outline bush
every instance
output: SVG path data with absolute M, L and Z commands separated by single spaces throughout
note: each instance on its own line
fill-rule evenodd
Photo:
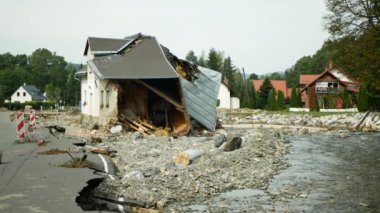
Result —
M 277 108 L 277 110 L 283 110 L 285 107 L 285 100 L 284 93 L 282 91 L 278 91 L 276 102 Z
M 363 112 L 367 111 L 369 108 L 369 97 L 367 92 L 366 89 L 362 88 L 361 88 L 359 92 L 358 103 L 357 105 L 358 111 Z
M 26 102 L 22 103 L 18 102 L 9 103 L 5 103 L 4 106 L 10 110 L 24 110 L 25 106 L 28 105 L 32 106 L 32 108 L 36 110 L 40 110 L 40 109 L 42 105 L 43 109 L 47 109 L 51 107 L 53 107 L 54 109 L 55 103 L 56 102 L 49 102 L 33 101 L 29 101 L 31 102 Z
M 347 89 L 345 87 L 343 94 L 343 108 L 351 108 L 352 106 L 352 102 L 351 98 Z
M 276 109 L 276 103 L 275 94 L 276 96 L 275 92 L 276 93 L 274 89 L 271 89 L 268 96 L 267 107 L 267 109 L 271 111 L 275 111 Z

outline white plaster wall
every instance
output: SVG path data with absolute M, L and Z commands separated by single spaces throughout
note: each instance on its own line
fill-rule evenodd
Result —
M 88 65 L 87 77 L 87 81 L 85 85 L 84 85 L 86 96 L 84 101 L 86 102 L 83 113 L 92 116 L 99 116 L 100 100 L 99 96 L 100 91 L 99 86 L 99 81 L 96 77 L 96 76 L 89 66 Z
M 221 84 L 218 95 L 218 100 L 220 100 L 220 105 L 216 108 L 223 108 L 230 109 L 231 107 L 230 91 L 229 90 L 224 84 Z
M 237 97 L 231 97 L 231 109 L 240 109 L 240 99 Z
M 118 110 L 117 108 L 118 104 L 117 100 L 118 100 L 118 88 L 115 84 L 109 83 L 107 82 L 109 81 L 100 81 L 101 86 L 99 95 L 100 94 L 102 89 L 104 91 L 103 96 L 104 97 L 99 96 L 99 98 L 103 98 L 103 107 L 100 107 L 99 116 L 99 123 L 102 124 L 106 124 L 108 123 L 110 118 L 117 118 Z M 107 91 L 109 91 L 109 95 L 110 95 L 108 107 L 107 106 L 107 101 L 106 103 L 107 95 Z M 100 103 L 102 102 L 99 99 Z
M 32 99 L 31 94 L 30 96 L 28 92 L 26 92 L 26 91 L 23 87 L 19 87 L 13 94 L 11 97 L 11 101 L 12 103 L 14 102 L 18 102 L 23 103 L 27 101 L 32 101 Z M 20 95 L 18 96 L 17 97 L 17 93 L 18 91 Z M 24 91 L 26 93 L 24 97 L 23 95 Z
M 87 76 L 86 78 L 82 78 L 81 81 L 81 112 L 88 115 L 89 114 L 87 105 L 88 100 L 87 99 L 87 89 L 88 91 L 87 86 L 88 88 L 87 83 Z

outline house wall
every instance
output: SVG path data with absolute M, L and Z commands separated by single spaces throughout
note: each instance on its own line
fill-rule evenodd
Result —
M 87 66 L 87 78 L 82 78 L 81 83 L 81 109 L 83 117 L 82 123 L 97 123 L 101 125 L 106 125 L 112 119 L 117 117 L 117 85 L 106 80 L 98 79 L 95 73 L 92 71 L 90 66 Z M 87 59 L 92 61 L 93 55 L 89 49 Z
M 223 108 L 230 109 L 231 107 L 231 101 L 230 92 L 228 88 L 223 84 L 221 84 L 218 95 L 219 105 L 217 108 Z
M 231 109 L 240 109 L 240 99 L 237 97 L 231 97 Z
M 18 102 L 23 103 L 27 101 L 32 101 L 32 97 L 31 96 L 23 87 L 19 87 L 12 95 L 11 97 L 11 101 L 12 103 L 14 102 Z M 19 95 L 19 96 L 17 95 L 18 93 Z M 24 95 L 25 93 L 25 97 Z

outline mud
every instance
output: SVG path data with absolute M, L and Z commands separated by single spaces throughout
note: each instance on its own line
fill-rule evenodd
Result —
M 289 139 L 293 145 L 290 152 L 286 157 L 291 166 L 287 169 L 282 171 L 271 180 L 266 190 L 256 189 L 247 189 L 230 191 L 212 199 L 209 203 L 197 204 L 184 207 L 168 207 L 183 212 L 305 212 L 380 212 L 380 155 L 380 133 L 350 133 L 347 138 L 342 138 L 338 135 L 329 135 L 315 134 L 302 137 L 290 136 Z

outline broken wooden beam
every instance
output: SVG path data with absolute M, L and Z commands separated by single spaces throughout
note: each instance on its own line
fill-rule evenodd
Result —
M 179 103 L 177 101 L 170 97 L 165 94 L 160 90 L 156 88 L 155 88 L 141 80 L 134 80 L 144 86 L 159 96 L 167 101 L 171 104 L 175 106 L 176 108 L 182 112 L 184 112 L 184 107 Z
M 187 150 L 180 153 L 176 156 L 175 161 L 176 164 L 181 164 L 186 166 L 190 164 L 195 159 L 201 156 L 204 152 L 201 150 L 193 149 L 189 149 L 191 150 Z

